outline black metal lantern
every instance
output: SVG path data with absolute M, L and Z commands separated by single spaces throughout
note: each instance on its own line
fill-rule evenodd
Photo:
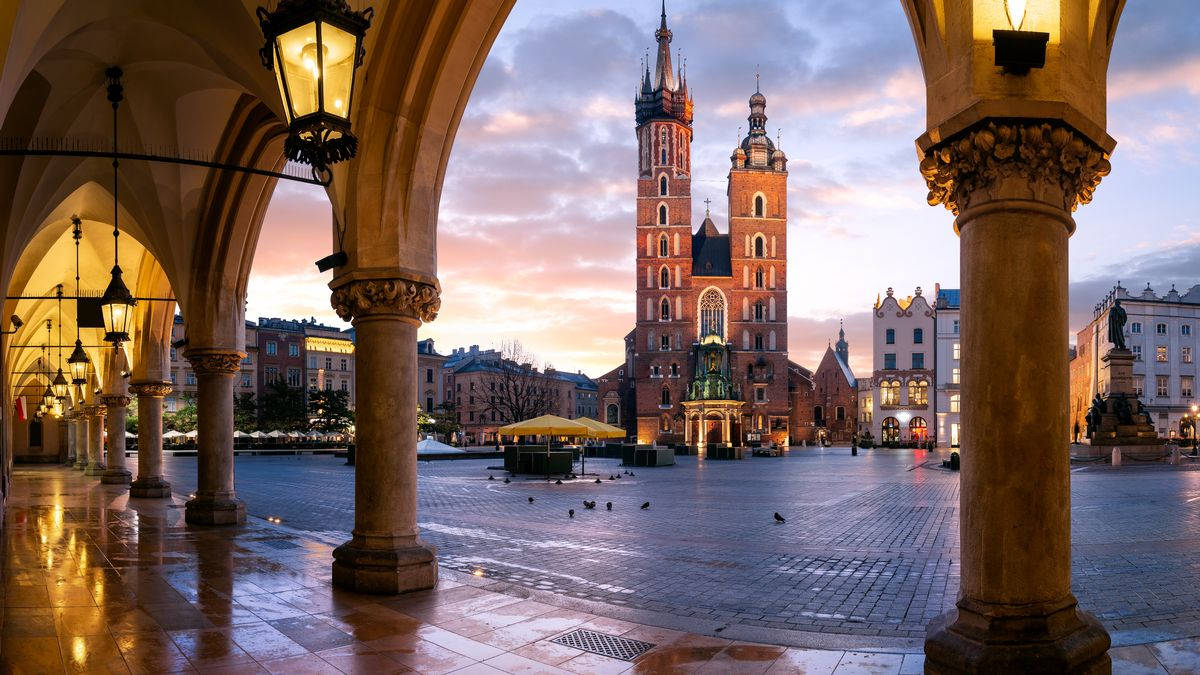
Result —
M 55 404 L 55 396 L 50 386 L 48 384 L 42 396 L 42 404 L 47 410 Z
M 358 141 L 351 132 L 350 116 L 353 99 L 355 73 L 365 54 L 362 41 L 374 15 L 374 9 L 369 7 L 359 12 L 353 11 L 346 0 L 282 0 L 273 12 L 259 6 L 257 13 L 266 42 L 260 52 L 264 67 L 274 70 L 290 129 L 283 151 L 289 160 L 313 165 L 315 173 L 324 173 L 330 165 L 354 157 Z
M 88 369 L 90 361 L 85 351 L 83 350 L 81 340 L 76 339 L 74 350 L 67 360 L 72 377 L 72 383 L 78 385 L 86 384 L 87 379 Z
M 128 326 L 136 301 L 123 281 L 119 265 L 115 265 L 112 269 L 112 278 L 101 299 L 101 308 L 105 331 L 104 341 L 119 344 L 129 340 Z
M 53 393 L 56 399 L 62 399 L 67 396 L 69 388 L 69 384 L 65 377 L 61 368 L 59 368 L 52 384 Z

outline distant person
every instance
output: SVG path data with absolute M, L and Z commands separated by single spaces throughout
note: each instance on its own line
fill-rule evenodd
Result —
M 1073 426 L 1073 433 L 1074 443 L 1078 445 L 1081 431 L 1080 426 L 1078 420 L 1076 420 Z

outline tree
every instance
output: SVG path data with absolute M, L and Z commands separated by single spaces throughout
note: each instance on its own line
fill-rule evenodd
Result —
M 447 402 L 439 405 L 431 414 L 421 410 L 418 414 L 418 431 L 423 434 L 432 434 L 436 437 L 448 438 L 453 434 L 461 431 L 461 425 L 458 420 L 458 414 L 456 406 L 453 402 Z
M 254 431 L 257 427 L 257 422 L 259 413 L 258 406 L 253 393 L 234 394 L 234 419 L 235 429 L 244 432 L 249 432 Z
M 138 433 L 138 413 L 137 398 L 133 397 L 129 405 L 126 410 L 126 418 L 125 423 L 127 433 Z
M 308 413 L 312 428 L 323 432 L 344 432 L 354 421 L 353 413 L 349 407 L 349 394 L 346 390 L 314 390 L 309 392 Z
M 550 386 L 544 374 L 538 370 L 535 356 L 526 350 L 518 340 L 501 344 L 499 359 L 490 363 L 481 379 L 486 404 L 485 413 L 494 412 L 498 423 L 502 425 L 522 421 L 549 413 L 554 407 L 554 388 Z
M 186 433 L 195 430 L 197 422 L 196 406 L 194 398 L 190 396 L 184 396 L 183 401 L 184 405 L 173 413 L 167 413 L 163 415 L 163 425 L 166 430 L 171 430 Z
M 297 387 L 291 387 L 283 379 L 276 379 L 266 385 L 259 407 L 259 425 L 261 429 L 288 431 L 303 431 L 308 429 L 308 419 L 304 391 Z

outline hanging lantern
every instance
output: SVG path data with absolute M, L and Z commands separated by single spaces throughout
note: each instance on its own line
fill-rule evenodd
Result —
M 81 340 L 76 339 L 74 350 L 67 360 L 72 377 L 72 383 L 78 385 L 86 383 L 90 361 L 85 351 L 83 350 Z
M 55 403 L 55 396 L 49 384 L 48 384 L 42 396 L 42 405 L 48 409 Z
M 264 67 L 274 70 L 290 129 L 284 148 L 285 155 L 290 160 L 313 165 L 314 173 L 326 171 L 328 166 L 355 156 L 358 142 L 351 132 L 350 118 L 356 69 L 361 65 L 365 52 L 361 44 L 375 12 L 371 6 L 359 12 L 353 11 L 346 0 L 281 0 L 273 13 L 260 6 L 257 13 L 266 42 L 260 52 Z
M 68 395 L 69 384 L 65 377 L 61 368 L 59 368 L 52 384 L 55 398 L 60 399 L 64 398 Z
M 123 281 L 119 265 L 115 265 L 112 269 L 112 278 L 101 299 L 101 309 L 103 316 L 105 332 L 104 340 L 118 344 L 129 340 L 128 323 L 136 305 L 136 301 Z

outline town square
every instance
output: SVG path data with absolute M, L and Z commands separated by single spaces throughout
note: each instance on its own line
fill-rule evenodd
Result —
M 1200 671 L 1200 372 L 1200 194 L 1196 190 L 1200 15 L 1184 0 L 11 0 L 0 4 L 0 280 L 7 287 L 0 346 L 0 671 L 170 673 L 1187 673 Z

